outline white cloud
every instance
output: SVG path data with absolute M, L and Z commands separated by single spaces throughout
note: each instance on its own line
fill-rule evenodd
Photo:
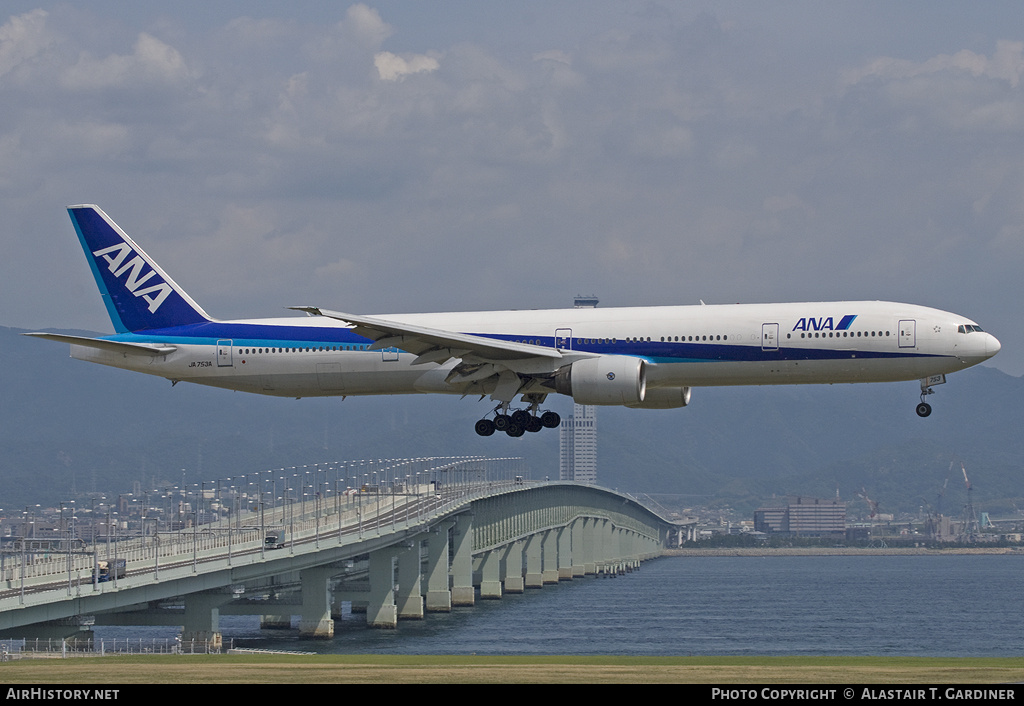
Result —
M 1024 42 L 999 40 L 991 58 L 965 49 L 952 54 L 938 55 L 922 62 L 886 57 L 877 58 L 864 66 L 847 72 L 844 78 L 845 84 L 852 85 L 874 78 L 889 81 L 950 72 L 963 72 L 976 77 L 982 77 L 1006 81 L 1013 87 L 1017 87 L 1024 72 Z
M 848 96 L 853 96 L 861 114 L 872 120 L 884 121 L 906 134 L 928 129 L 942 131 L 951 130 L 967 134 L 1009 134 L 1024 130 L 1024 99 L 1019 90 L 1021 79 L 1024 74 L 1024 42 L 998 41 L 991 57 L 968 50 L 934 56 L 924 61 L 912 61 L 887 57 L 876 59 L 861 67 L 846 72 L 843 77 L 844 90 Z
M 533 60 L 547 72 L 547 85 L 559 90 L 570 89 L 579 89 L 584 87 L 585 81 L 581 75 L 573 69 L 571 57 L 568 53 L 556 50 L 534 53 Z
M 432 72 L 437 70 L 441 64 L 433 57 L 425 55 L 408 55 L 408 59 L 392 53 L 384 51 L 377 53 L 374 57 L 374 64 L 381 79 L 387 81 L 395 81 L 400 80 L 411 74 Z
M 21 64 L 43 51 L 51 42 L 46 31 L 47 12 L 40 8 L 24 14 L 12 17 L 0 27 L 0 77 L 8 74 Z
M 112 54 L 102 59 L 97 59 L 83 53 L 75 65 L 67 69 L 61 81 L 66 88 L 93 89 L 113 87 L 129 87 L 135 85 L 157 83 L 164 84 L 178 82 L 188 77 L 188 69 L 182 56 L 176 49 L 147 33 L 142 32 L 138 36 L 131 55 Z
M 377 11 L 363 4 L 358 4 L 350 7 L 346 13 L 346 23 L 351 29 L 354 34 L 370 46 L 377 47 L 394 32 L 392 28 L 384 22 Z

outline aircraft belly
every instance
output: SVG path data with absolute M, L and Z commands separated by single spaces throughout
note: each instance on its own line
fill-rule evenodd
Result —
M 274 365 L 266 365 L 264 360 L 252 360 L 253 372 L 259 371 L 259 375 L 234 375 L 228 385 L 219 381 L 206 384 L 229 386 L 275 396 L 336 396 L 416 393 L 415 380 L 422 374 L 422 370 L 413 369 L 399 361 L 383 361 L 380 353 L 361 353 L 344 354 L 346 355 L 304 356 L 286 362 L 276 360 Z M 207 382 L 196 378 L 194 382 Z
M 825 360 L 729 361 L 673 363 L 648 366 L 647 384 L 651 387 L 766 385 L 783 384 L 817 384 L 906 381 L 958 370 L 966 367 L 955 358 L 945 357 L 883 358 L 867 358 L 851 353 L 851 357 Z

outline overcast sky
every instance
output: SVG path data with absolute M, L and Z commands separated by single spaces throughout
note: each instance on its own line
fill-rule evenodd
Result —
M 1004 342 L 994 366 L 1024 375 L 1021 311 L 1024 271 L 1024 16 L 1016 2 L 545 2 L 295 2 L 59 3 L 6 0 L 0 28 L 0 326 L 111 329 L 64 207 L 96 202 L 213 316 L 223 318 L 288 315 L 282 307 L 301 304 L 362 313 L 568 306 L 576 293 L 597 294 L 603 306 L 888 298 L 933 306 L 971 317 Z

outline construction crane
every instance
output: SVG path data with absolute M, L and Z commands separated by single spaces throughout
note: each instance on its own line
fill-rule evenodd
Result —
M 967 502 L 964 508 L 962 518 L 962 531 L 959 540 L 966 542 L 974 542 L 978 540 L 980 535 L 980 531 L 977 516 L 973 505 L 972 492 L 973 488 L 966 472 L 965 466 L 961 462 L 961 467 L 967 491 Z
M 941 516 L 942 512 L 942 501 L 945 494 L 955 461 L 951 461 L 948 473 L 941 489 L 938 494 L 936 501 L 936 514 Z
M 870 511 L 869 520 L 873 520 L 878 514 L 878 502 L 870 499 L 866 493 L 866 488 L 862 487 L 862 492 L 857 494 L 862 499 L 868 504 Z

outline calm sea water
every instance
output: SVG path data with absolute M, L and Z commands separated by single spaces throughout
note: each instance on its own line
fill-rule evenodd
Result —
M 786 655 L 1024 656 L 1024 619 L 1021 605 L 1024 556 L 955 555 L 895 557 L 668 557 L 644 563 L 640 571 L 615 578 L 579 579 L 454 610 L 451 614 L 428 614 L 423 621 L 401 621 L 397 630 L 367 629 L 361 616 L 347 616 L 337 624 L 332 641 L 302 640 L 292 631 L 261 632 L 255 617 L 224 616 L 220 622 L 226 645 L 233 637 L 236 646 L 334 653 L 451 654 Z M 118 628 L 96 628 L 97 637 L 177 634 Z

